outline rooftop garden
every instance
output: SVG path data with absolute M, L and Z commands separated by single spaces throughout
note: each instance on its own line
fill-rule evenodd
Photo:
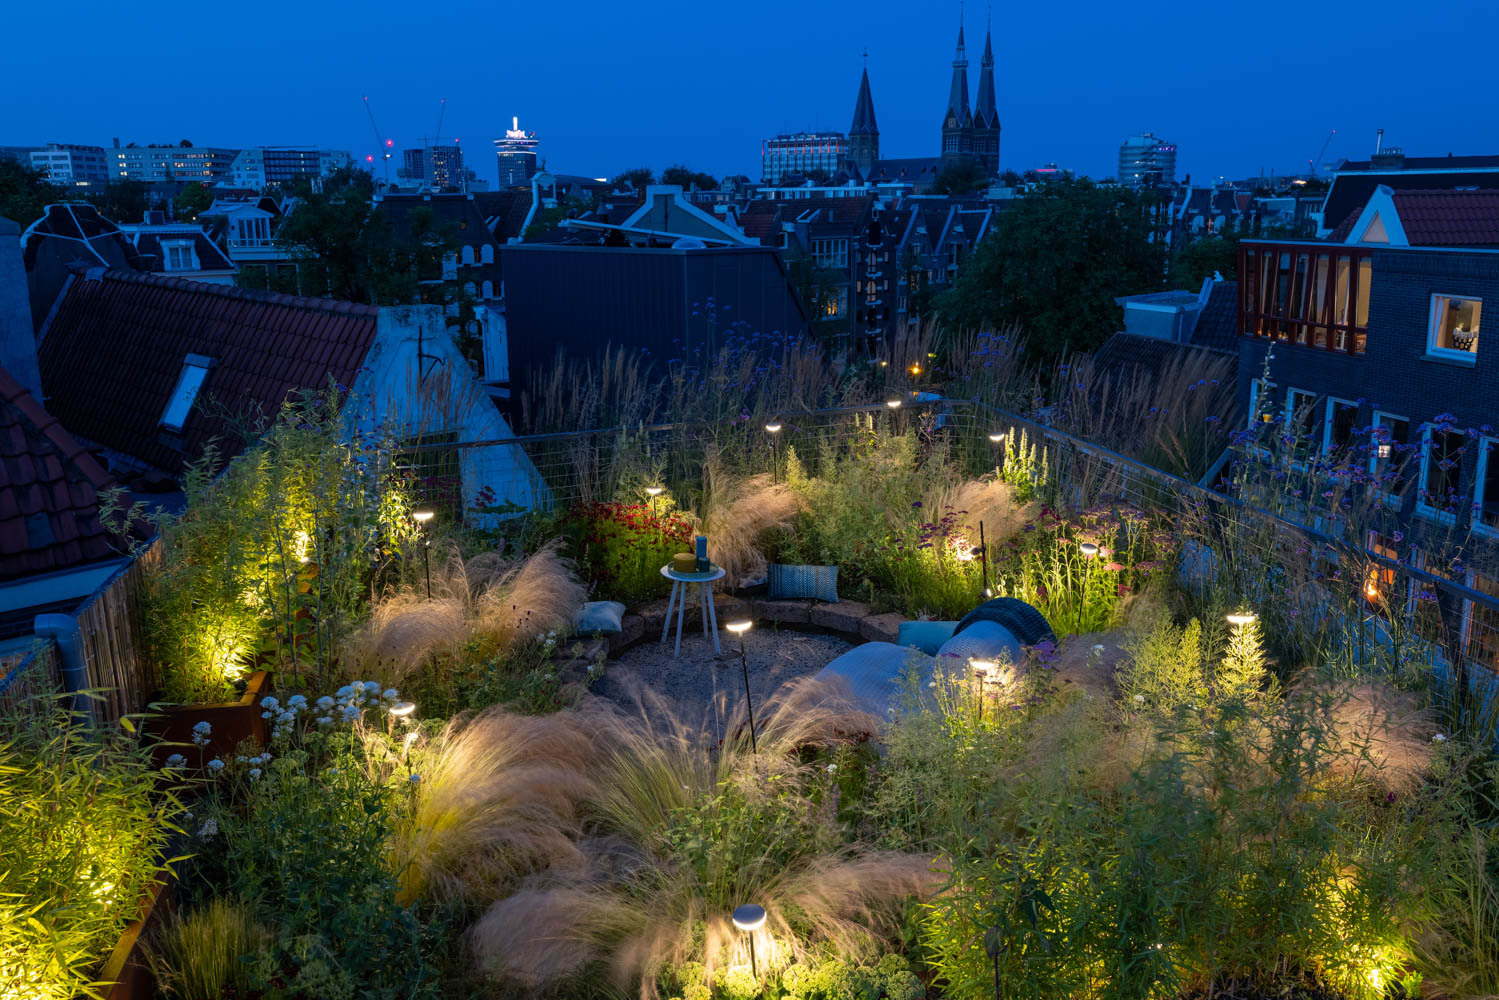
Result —
M 1081 356 L 1038 372 L 1003 332 L 938 344 L 914 337 L 881 361 L 835 370 L 811 345 L 736 335 L 716 359 L 672 359 L 655 368 L 625 354 L 559 367 L 527 396 L 524 429 L 550 435 L 524 445 L 555 501 L 532 511 L 483 495 L 460 518 L 425 507 L 407 455 L 384 436 L 347 433 L 348 402 L 336 392 L 294 402 L 224 474 L 190 476 L 186 512 L 172 516 L 111 504 L 110 518 L 156 517 L 161 557 L 144 594 L 146 637 L 160 687 L 152 712 L 94 728 L 34 702 L 1 718 L 0 766 L 6 870 L 0 877 L 0 996 L 105 996 L 104 961 L 150 885 L 169 881 L 177 904 L 148 923 L 141 948 L 161 995 L 180 998 L 507 997 L 854 1000 L 1015 997 L 1479 997 L 1499 990 L 1499 841 L 1491 689 L 1443 631 L 1462 571 L 1489 558 L 1475 540 L 1401 521 L 1388 498 L 1409 482 L 1408 456 L 1308 451 L 1296 425 L 1235 412 L 1212 366 L 1112 380 Z M 906 621 L 961 618 L 992 595 L 1031 603 L 1056 633 L 1007 663 L 911 654 L 894 711 L 879 717 L 841 685 L 807 675 L 751 706 L 729 686 L 716 731 L 674 708 L 644 675 L 620 699 L 589 691 L 616 665 L 605 645 L 573 624 L 584 601 L 617 600 L 635 613 L 666 597 L 660 567 L 702 534 L 726 595 L 763 609 L 770 566 L 836 566 L 840 603 Z M 248 696 L 264 739 L 196 715 Z M 170 712 L 192 725 L 180 739 L 157 742 Z M 1212 493 L 1192 486 L 1231 447 Z M 1372 531 L 1396 546 L 1388 558 L 1364 544 Z M 755 631 L 790 630 L 751 609 Z

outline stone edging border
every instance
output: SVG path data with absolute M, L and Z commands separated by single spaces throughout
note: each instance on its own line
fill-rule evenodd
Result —
M 777 624 L 791 629 L 831 633 L 855 645 L 873 641 L 896 642 L 900 624 L 909 619 L 897 613 L 874 614 L 866 603 L 851 600 L 824 602 L 809 600 L 779 600 L 714 593 L 715 612 L 720 623 L 746 617 Z M 565 683 L 586 681 L 589 666 L 603 658 L 615 658 L 626 650 L 659 635 L 665 623 L 667 604 L 666 598 L 646 603 L 622 618 L 621 631 L 597 637 L 574 640 L 582 645 L 578 653 L 558 666 L 559 678 Z M 683 632 L 702 632 L 701 622 L 694 622 L 693 609 L 689 609 Z

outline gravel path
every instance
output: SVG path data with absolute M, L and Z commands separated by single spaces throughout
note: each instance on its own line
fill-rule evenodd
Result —
M 720 637 L 722 654 L 714 654 L 711 639 L 699 633 L 683 634 L 680 657 L 672 657 L 674 635 L 663 645 L 657 636 L 648 638 L 607 663 L 602 675 L 591 688 L 592 693 L 630 708 L 635 705 L 633 691 L 637 682 L 666 699 L 679 719 L 711 729 L 715 726 L 714 700 L 715 690 L 725 705 L 734 706 L 742 700 L 744 683 L 737 638 L 723 630 Z M 744 636 L 750 684 L 757 707 L 785 682 L 814 673 L 852 646 L 838 637 L 777 630 L 767 625 L 758 626 Z

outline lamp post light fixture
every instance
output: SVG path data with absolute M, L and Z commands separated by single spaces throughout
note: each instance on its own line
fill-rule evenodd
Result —
M 898 409 L 902 404 L 901 400 L 897 399 L 891 399 L 886 402 L 887 407 L 891 409 L 891 410 Z
M 1004 440 L 1005 436 L 1003 432 L 995 432 L 989 434 L 988 437 L 990 441 L 996 444 L 1001 444 Z
M 1091 560 L 1099 554 L 1099 546 L 1091 542 L 1082 542 L 1079 547 L 1080 551 L 1084 557 Z
M 663 486 L 651 486 L 645 488 L 645 492 L 649 496 L 650 500 L 652 519 L 657 521 L 659 530 L 660 528 L 659 516 L 657 510 L 657 499 L 664 490 Z M 663 536 L 665 529 L 661 529 Z
M 982 596 L 986 601 L 993 596 L 989 586 L 987 572 L 987 550 L 984 525 L 981 520 L 978 525 L 980 537 L 978 552 L 981 562 L 982 586 Z
M 733 911 L 731 919 L 735 927 L 749 935 L 749 947 L 752 964 L 752 972 L 758 982 L 758 976 L 757 959 L 754 942 L 754 933 L 765 924 L 767 916 L 765 909 L 757 904 L 744 904 L 739 906 Z
M 388 711 L 388 732 L 393 732 L 395 720 L 399 719 L 405 721 L 414 713 L 416 706 L 414 702 L 408 701 L 401 701 L 391 706 Z
M 1251 611 L 1240 611 L 1226 615 L 1226 620 L 1231 624 L 1237 627 L 1243 627 L 1253 623 L 1257 620 L 1257 615 Z
M 1000 988 L 999 961 L 1001 955 L 1005 949 L 1002 930 L 997 924 L 988 928 L 984 935 L 984 943 L 985 949 L 993 964 L 995 996 L 995 1000 L 1002 1000 Z
M 752 627 L 753 622 L 749 620 L 740 620 L 726 624 L 726 628 L 738 637 L 741 654 L 741 662 L 745 692 L 752 749 L 752 753 L 758 753 L 752 702 L 747 666 L 747 656 L 744 637 L 745 633 Z
M 778 483 L 778 470 L 777 437 L 779 432 L 782 428 L 782 424 L 773 421 L 765 425 L 766 432 L 770 435 L 772 452 L 772 460 L 773 484 Z
M 982 723 L 984 716 L 984 702 L 985 684 L 992 676 L 997 678 L 998 670 L 998 665 L 995 661 L 982 659 L 970 659 L 970 666 L 978 682 L 978 720 Z
M 426 583 L 426 593 L 428 600 L 432 599 L 429 555 L 430 540 L 425 527 L 435 518 L 435 511 L 430 508 L 419 508 L 412 511 L 413 519 L 423 531 L 422 544 L 424 567 L 424 572 Z

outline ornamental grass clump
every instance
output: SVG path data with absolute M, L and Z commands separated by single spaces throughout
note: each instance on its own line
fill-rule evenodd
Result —
M 595 791 L 587 770 L 594 754 L 590 738 L 577 717 L 566 713 L 542 717 L 516 715 L 494 707 L 472 717 L 453 719 L 429 740 L 420 736 L 394 749 L 378 734 L 370 745 L 371 754 L 384 756 L 391 773 L 415 775 L 408 799 L 394 821 L 390 844 L 390 865 L 400 881 L 400 900 L 487 902 L 504 893 L 516 877 L 542 868 L 565 869 L 583 865 L 578 846 L 578 804 Z
M 269 932 L 254 921 L 250 908 L 235 900 L 215 898 L 184 916 L 175 917 L 146 939 L 146 952 L 158 989 L 166 996 L 175 1000 L 212 1000 L 226 995 L 244 995 L 254 988 L 256 981 L 255 964 L 270 937 Z
M 752 753 L 743 713 L 729 714 L 726 741 L 717 751 L 649 694 L 629 716 L 592 706 L 589 724 L 598 734 L 598 759 L 591 771 L 596 791 L 585 804 L 588 836 L 578 843 L 586 862 L 581 868 L 542 872 L 525 880 L 518 892 L 493 906 L 470 932 L 477 960 L 492 976 L 531 988 L 556 989 L 589 976 L 605 977 L 616 989 L 653 997 L 680 963 L 700 960 L 710 969 L 749 962 L 743 935 L 732 927 L 728 914 L 743 901 L 756 901 L 769 912 L 759 961 L 775 969 L 821 946 L 861 955 L 896 933 L 903 901 L 935 888 L 927 856 L 872 851 L 843 844 L 830 799 L 833 777 L 825 768 L 802 763 L 802 752 L 844 744 L 867 730 L 874 720 L 842 707 L 819 685 L 802 684 L 757 708 L 759 753 Z
M 727 471 L 717 453 L 712 453 L 704 466 L 705 491 L 701 511 L 697 521 L 699 530 L 708 539 L 708 554 L 711 562 L 725 570 L 725 586 L 737 587 L 765 575 L 767 564 L 765 542 L 772 532 L 789 530 L 800 507 L 800 498 L 787 485 L 775 484 L 768 474 L 738 477 Z
M 164 852 L 183 810 L 174 792 L 152 769 L 150 752 L 125 728 L 94 729 L 53 702 L 37 702 L 34 711 L 13 713 L 0 720 L 0 905 L 0 996 L 44 1000 L 103 996 L 109 984 L 98 982 L 101 967 L 127 923 L 138 917 L 145 893 L 154 885 L 166 858 Z

